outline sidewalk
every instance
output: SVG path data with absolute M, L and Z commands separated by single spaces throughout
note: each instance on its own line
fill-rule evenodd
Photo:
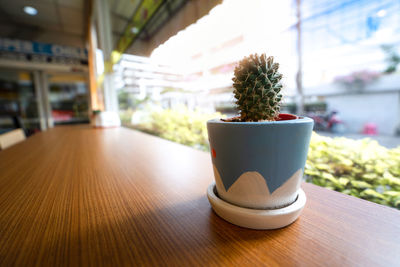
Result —
M 399 146 L 400 146 L 400 136 L 393 136 L 379 135 L 375 136 L 359 134 L 355 134 L 351 133 L 347 134 L 337 134 L 328 132 L 318 131 L 317 132 L 317 133 L 323 136 L 334 137 L 344 137 L 354 139 L 358 139 L 369 138 L 378 141 L 379 144 L 385 147 L 390 148 L 395 148 Z

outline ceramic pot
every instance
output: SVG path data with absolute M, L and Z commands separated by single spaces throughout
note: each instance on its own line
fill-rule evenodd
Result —
M 217 192 L 220 198 L 230 203 L 241 207 L 257 209 L 275 209 L 287 206 L 293 203 L 297 198 L 301 183 L 314 121 L 306 117 L 299 117 L 298 119 L 261 122 L 227 122 L 216 119 L 207 122 L 209 139 Z

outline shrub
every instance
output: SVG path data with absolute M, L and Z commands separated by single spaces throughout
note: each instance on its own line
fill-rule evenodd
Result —
M 321 186 L 350 195 L 400 209 L 400 148 L 390 149 L 380 146 L 377 142 L 369 139 L 359 140 L 344 138 L 329 138 L 313 133 L 305 169 L 306 181 Z M 217 113 L 209 115 L 184 109 L 179 111 L 175 110 L 154 111 L 150 113 L 150 120 L 139 125 L 139 129 L 166 139 L 203 150 L 209 150 L 206 126 L 206 121 L 212 118 L 220 118 L 221 114 Z
M 120 118 L 122 124 L 129 124 L 131 121 L 132 114 L 135 112 L 133 110 L 129 108 L 129 109 L 124 110 L 120 110 L 119 114 Z
M 196 111 L 191 111 L 183 107 L 178 110 L 169 109 L 158 111 L 154 111 L 149 114 L 149 120 L 140 124 L 135 128 L 160 137 L 179 143 L 193 147 L 197 149 L 205 151 L 209 150 L 206 121 L 210 119 L 223 117 L 220 113 L 206 114 Z
M 368 139 L 356 140 L 345 138 L 335 138 L 323 137 L 313 132 L 305 172 L 307 181 L 336 191 L 400 209 L 400 147 L 393 149 L 388 149 L 379 145 L 378 142 Z
M 334 79 L 335 82 L 342 84 L 347 87 L 350 88 L 354 87 L 359 89 L 363 89 L 366 85 L 378 79 L 381 75 L 381 73 L 374 71 L 364 70 L 360 70 L 362 71 L 356 71 L 344 76 L 339 76 Z

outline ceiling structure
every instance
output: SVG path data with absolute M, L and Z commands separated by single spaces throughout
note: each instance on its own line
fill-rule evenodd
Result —
M 112 23 L 114 48 L 120 52 L 144 56 L 149 56 L 156 47 L 164 42 L 169 38 L 207 14 L 213 8 L 223 0 L 109 0 Z
M 82 0 L 37 0 L 33 1 L 25 0 L 0 0 L 0 37 L 4 37 L 14 39 L 30 40 L 39 42 L 84 47 L 85 43 L 87 26 L 85 17 L 88 12 L 88 1 Z M 23 8 L 26 6 L 31 6 L 37 9 L 37 15 L 33 16 L 24 13 Z
M 214 7 L 222 2 L 222 0 L 163 0 L 158 8 L 145 24 L 132 43 L 125 52 L 129 54 L 132 54 L 144 56 L 149 56 L 153 50 L 169 38 L 207 14 Z M 146 2 L 146 0 L 133 0 L 130 2 Z M 113 28 L 117 31 L 117 23 L 113 22 Z M 140 11 L 140 4 L 134 12 Z M 119 8 L 114 10 L 116 13 L 120 12 Z M 124 34 L 123 32 L 119 32 L 121 38 Z M 155 0 L 152 2 L 156 3 L 160 1 Z M 117 0 L 123 2 L 127 0 Z M 113 17 L 115 21 L 115 13 Z M 135 16 L 133 13 L 131 17 Z
M 108 0 L 111 13 L 112 32 L 114 48 L 122 52 L 148 56 L 152 50 L 172 36 L 206 14 L 216 5 L 223 1 L 219 0 Z M 25 40 L 30 40 L 39 42 L 82 47 L 86 46 L 87 24 L 89 13 L 89 0 L 0 0 L 0 37 Z M 24 6 L 31 6 L 37 9 L 38 13 L 34 17 L 23 12 Z

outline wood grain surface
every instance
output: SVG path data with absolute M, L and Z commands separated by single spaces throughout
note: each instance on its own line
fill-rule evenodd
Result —
M 212 210 L 206 196 L 206 190 L 213 177 L 209 154 L 128 129 L 121 128 L 100 130 L 82 126 L 66 126 L 53 129 L 36 135 L 21 143 L 0 152 L 0 266 L 7 266 L 166 266 L 207 266 L 211 265 L 266 266 L 392 266 L 400 265 L 400 211 L 348 196 L 309 184 L 302 184 L 308 199 L 306 207 L 299 219 L 287 228 L 269 231 L 249 230 L 235 226 L 219 218 Z

